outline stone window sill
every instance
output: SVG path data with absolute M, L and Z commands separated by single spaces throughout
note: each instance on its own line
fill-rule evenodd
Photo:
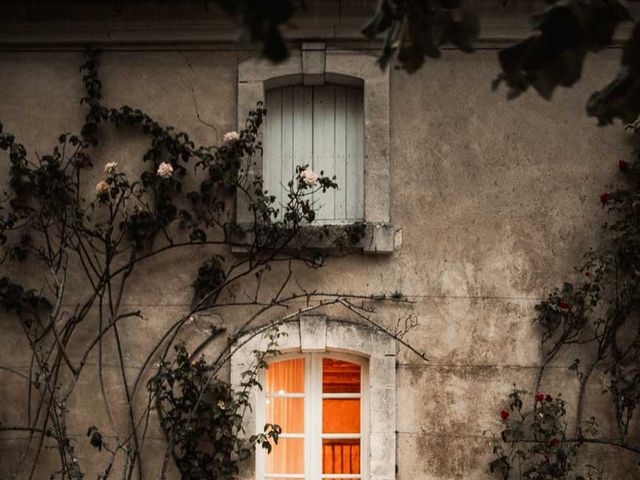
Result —
M 325 252 L 346 253 L 359 251 L 365 254 L 376 255 L 388 255 L 394 253 L 395 231 L 394 225 L 387 223 L 380 223 L 364 222 L 360 223 L 335 225 L 311 225 L 302 227 L 299 233 L 288 245 L 286 250 L 299 250 L 304 249 L 319 250 Z M 249 246 L 254 242 L 255 233 L 251 231 L 253 225 L 240 223 L 234 225 L 229 234 L 232 247 L 232 252 L 240 254 L 248 252 Z

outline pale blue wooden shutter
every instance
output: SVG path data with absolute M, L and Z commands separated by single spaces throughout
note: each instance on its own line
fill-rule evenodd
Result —
M 302 85 L 272 89 L 266 92 L 266 104 L 267 112 L 265 138 L 264 164 L 265 186 L 270 193 L 276 196 L 280 204 L 287 204 L 286 185 L 295 176 L 295 166 L 309 164 L 316 173 L 321 171 L 330 176 L 335 175 L 339 188 L 317 196 L 316 201 L 317 220 L 321 223 L 350 223 L 363 219 L 363 95 L 361 89 L 337 85 L 307 86 Z

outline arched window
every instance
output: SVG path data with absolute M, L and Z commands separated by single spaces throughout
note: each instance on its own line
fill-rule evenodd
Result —
M 383 332 L 358 323 L 327 319 L 321 315 L 308 315 L 281 325 L 278 349 L 282 354 L 270 360 L 261 380 L 262 390 L 255 388 L 250 396 L 251 406 L 243 417 L 244 435 L 262 432 L 266 422 L 280 424 L 284 434 L 270 454 L 256 448 L 255 463 L 248 463 L 239 477 L 243 480 L 286 480 L 303 479 L 308 480 L 345 479 L 392 480 L 395 476 L 396 384 L 395 367 L 396 341 Z M 231 360 L 231 381 L 235 388 L 242 388 L 243 372 L 255 362 L 254 351 L 263 351 L 269 343 L 268 338 L 261 335 L 238 339 L 239 345 Z
M 368 448 L 367 444 L 368 402 L 365 394 L 368 390 L 367 360 L 359 357 L 330 352 L 303 354 L 276 358 L 271 361 L 262 381 L 264 389 L 259 395 L 256 416 L 258 424 L 273 423 L 282 426 L 282 434 L 279 441 L 270 454 L 260 450 L 256 463 L 257 477 L 262 480 L 277 479 L 328 479 L 332 478 L 351 479 L 366 478 Z
M 364 220 L 363 183 L 363 95 L 362 88 L 341 85 L 325 84 L 314 86 L 297 85 L 273 88 L 266 91 L 265 104 L 267 111 L 264 141 L 264 173 L 267 190 L 278 199 L 278 205 L 287 205 L 287 183 L 294 178 L 296 165 L 309 165 L 314 171 L 336 176 L 338 185 L 337 190 L 329 190 L 320 197 L 316 204 L 316 221 L 330 224 L 351 223 Z

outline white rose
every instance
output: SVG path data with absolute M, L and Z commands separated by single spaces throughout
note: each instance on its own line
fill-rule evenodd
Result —
M 157 175 L 163 178 L 168 178 L 172 176 L 173 172 L 173 168 L 171 164 L 166 162 L 162 162 L 159 166 L 157 170 Z
M 110 174 L 115 173 L 118 164 L 116 163 L 118 162 L 107 162 L 109 163 L 105 164 L 104 171 L 105 173 Z
M 224 134 L 223 141 L 226 143 L 233 143 L 239 140 L 240 139 L 240 135 L 235 131 L 231 131 Z
M 221 410 L 225 410 L 226 406 L 224 401 L 223 400 L 219 400 L 217 403 L 218 408 Z
M 308 168 L 299 173 L 299 177 L 301 181 L 303 181 L 306 185 L 311 186 L 317 185 L 316 184 L 318 179 L 318 175 L 312 170 Z
M 108 183 L 104 181 L 101 181 L 96 184 L 96 191 L 100 194 L 108 193 L 110 188 Z

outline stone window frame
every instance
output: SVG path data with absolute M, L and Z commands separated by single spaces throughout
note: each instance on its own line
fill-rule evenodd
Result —
M 321 85 L 326 82 L 361 87 L 363 91 L 364 107 L 364 172 L 363 183 L 364 217 L 361 238 L 354 246 L 369 254 L 393 254 L 395 230 L 391 220 L 391 204 L 392 180 L 390 164 L 389 83 L 389 71 L 378 67 L 374 55 L 351 50 L 327 50 L 325 43 L 303 43 L 301 49 L 292 51 L 289 59 L 275 64 L 265 59 L 253 57 L 239 61 L 238 67 L 238 127 L 243 128 L 247 112 L 255 108 L 258 102 L 264 102 L 266 89 L 298 84 L 307 85 Z M 333 225 L 334 235 L 327 234 L 327 228 L 309 226 L 299 244 L 315 248 L 328 247 L 334 237 L 342 231 L 349 231 L 347 226 Z M 253 224 L 253 217 L 248 205 L 248 199 L 239 194 L 236 198 L 236 223 L 240 226 Z M 254 172 L 249 172 L 250 179 L 258 172 L 263 173 L 262 157 L 257 157 Z M 314 230 L 322 235 L 313 235 Z
M 282 324 L 278 328 L 283 335 L 279 338 L 278 349 L 284 356 L 294 353 L 342 353 L 366 359 L 368 366 L 368 425 L 363 425 L 363 432 L 368 432 L 368 447 L 366 480 L 394 480 L 396 468 L 396 340 L 388 334 L 365 325 L 349 321 L 330 319 L 323 315 L 303 315 L 298 319 Z M 230 374 L 231 384 L 234 389 L 240 389 L 243 380 L 242 373 L 252 366 L 255 360 L 254 351 L 265 350 L 268 340 L 263 333 L 245 341 L 243 336 L 235 343 L 240 346 L 234 351 L 230 361 Z M 250 394 L 252 408 L 247 409 L 243 418 L 244 434 L 248 437 L 263 430 L 263 425 L 257 425 L 256 409 L 258 405 L 259 393 L 256 387 Z M 248 463 L 242 477 L 246 479 L 259 477 L 254 461 Z

